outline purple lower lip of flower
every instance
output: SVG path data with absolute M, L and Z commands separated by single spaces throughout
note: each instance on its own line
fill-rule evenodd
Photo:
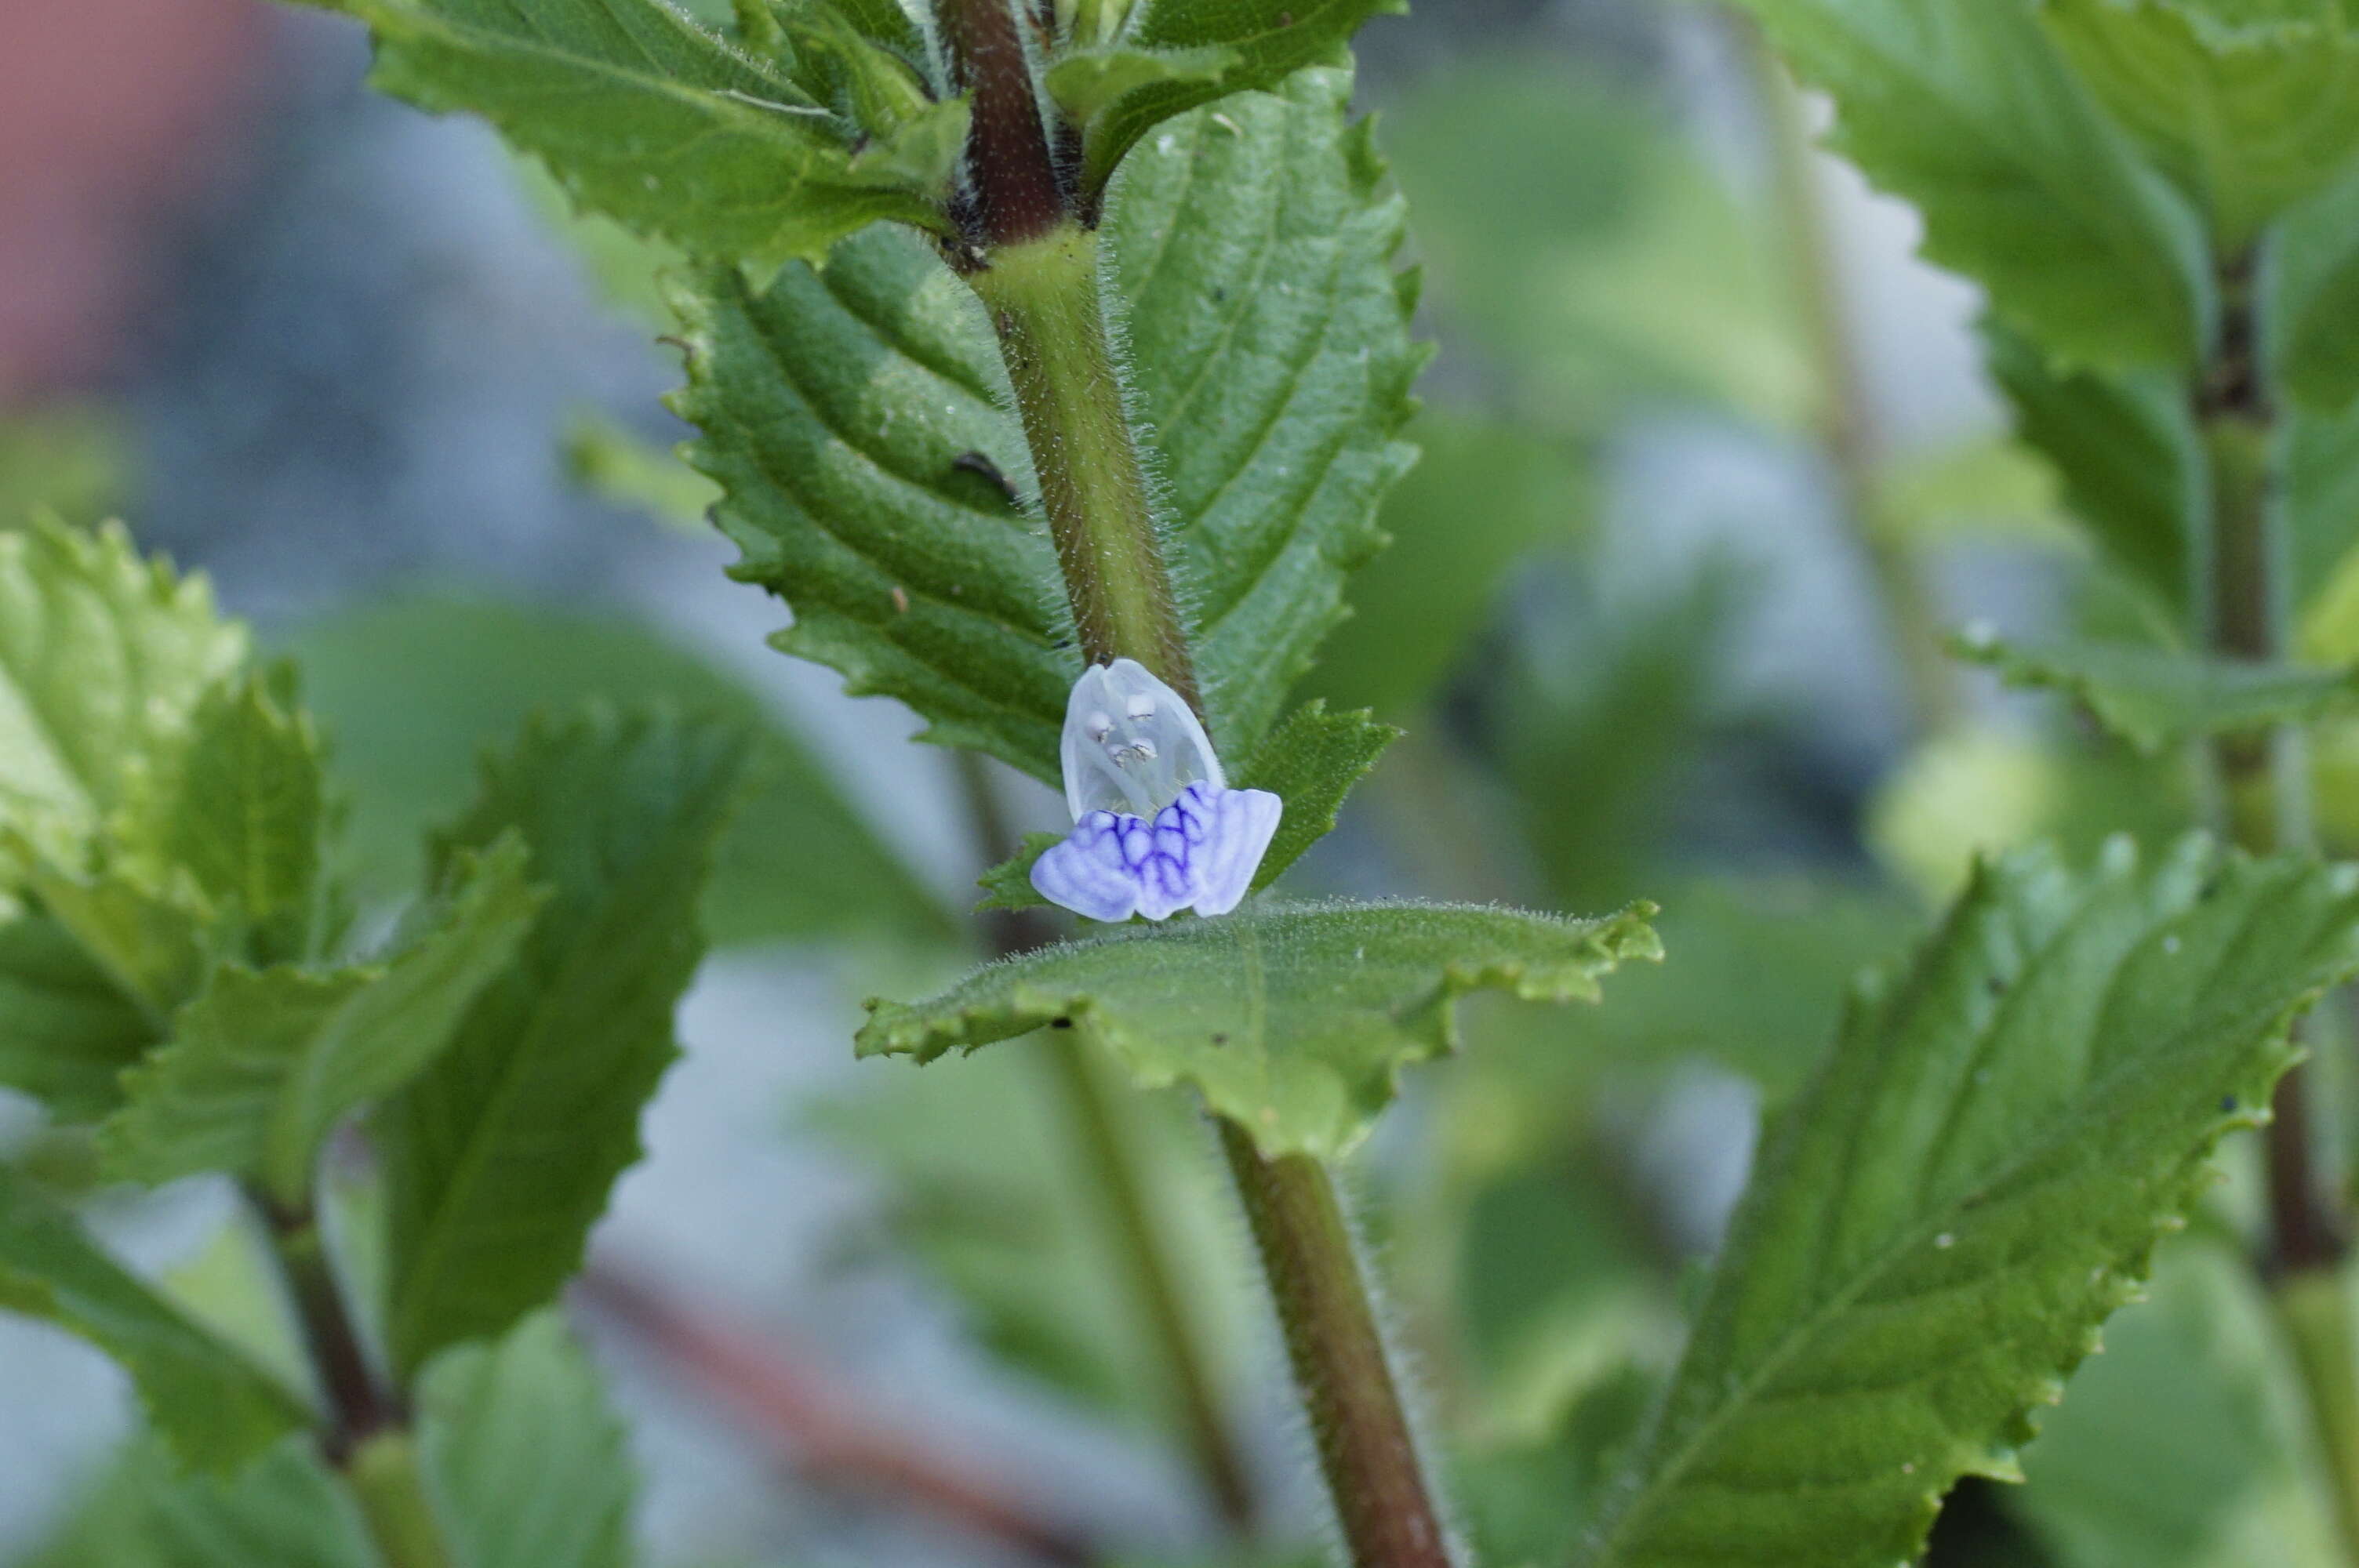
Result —
M 1100 809 L 1083 816 L 1066 838 L 1039 856 L 1029 875 L 1034 888 L 1049 901 L 1093 920 L 1115 924 L 1137 914 L 1158 922 L 1189 907 L 1203 916 L 1227 913 L 1244 898 L 1281 817 L 1283 801 L 1269 791 L 1224 789 L 1201 781 L 1191 784 L 1151 820 Z

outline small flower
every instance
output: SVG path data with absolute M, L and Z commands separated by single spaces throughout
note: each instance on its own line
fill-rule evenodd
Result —
M 1137 914 L 1158 922 L 1190 906 L 1202 916 L 1227 913 L 1243 899 L 1280 819 L 1283 802 L 1268 791 L 1231 789 L 1200 721 L 1185 701 L 1137 662 L 1125 658 L 1088 669 L 1074 685 L 1063 731 L 1060 755 L 1073 832 L 1038 859 L 1030 873 L 1033 885 L 1046 899 L 1091 919 L 1114 924 Z

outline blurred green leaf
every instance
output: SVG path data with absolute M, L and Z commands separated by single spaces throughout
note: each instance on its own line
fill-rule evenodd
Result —
M 2205 341 L 2213 305 L 2203 233 L 2190 208 L 2136 156 L 2043 32 L 2027 0 L 1743 0 L 1802 79 L 1834 97 L 1839 119 L 1829 145 L 1858 164 L 1874 183 L 1917 204 L 1925 217 L 1924 254 L 1984 284 L 1999 313 L 2060 356 L 2105 366 L 2190 364 Z
M 123 1099 L 118 1077 L 161 1035 L 158 1024 L 91 961 L 78 943 L 52 919 L 37 912 L 17 908 L 0 913 L 0 1083 L 40 1100 L 60 1122 L 95 1121 L 114 1108 Z
M 1495 606 L 1509 567 L 1535 544 L 1567 541 L 1587 528 L 1597 501 L 1589 462 L 1566 443 L 1544 441 L 1501 424 L 1428 411 L 1407 432 L 1423 451 L 1419 462 L 1387 497 L 1379 518 L 1393 543 L 1352 579 L 1351 616 L 1340 625 L 1305 686 L 1342 708 L 1365 708 L 1401 722 L 1419 713 L 1458 664 Z
M 462 1345 L 440 1353 L 419 1379 L 417 1401 L 421 1459 L 453 1557 L 468 1568 L 625 1568 L 634 1561 L 629 1514 L 636 1480 L 621 1423 L 609 1408 L 596 1371 L 555 1313 L 528 1316 L 496 1342 Z
M 2186 387 L 2180 378 L 2155 372 L 2104 373 L 2059 368 L 2038 346 L 1995 320 L 1984 327 L 1992 374 L 2015 407 L 2018 434 L 2052 461 L 2060 478 L 2066 509 L 2086 528 L 2100 553 L 2165 608 L 2173 628 L 2185 624 L 2189 608 L 2190 541 L 2201 537 L 2208 513 L 2202 452 Z
M 2292 600 L 2299 618 L 2297 643 L 2303 655 L 2321 663 L 2339 664 L 2359 660 L 2359 404 L 2336 415 L 2296 406 L 2285 411 L 2284 511 L 2292 550 Z
M 1876 494 L 1871 522 L 1903 540 L 1923 547 L 1966 535 L 2045 543 L 2069 536 L 2056 469 L 2026 442 L 2000 434 L 1927 452 L 1900 454 L 1887 460 L 1875 476 Z
M 2104 1354 L 2075 1374 L 2068 1401 L 2043 1422 L 2039 1440 L 2024 1455 L 2028 1484 L 2008 1499 L 2063 1568 L 2111 1568 L 2128 1562 L 2148 1568 L 2325 1568 L 2341 1561 L 2332 1523 L 2308 1483 L 2308 1440 L 2299 1390 L 2277 1342 L 2270 1310 L 2241 1257 L 2218 1244 L 2191 1242 L 2162 1249 L 2147 1292 L 2151 1301 L 2108 1325 Z
M 552 0 L 525 9 L 500 0 L 308 0 L 365 21 L 376 40 L 374 86 L 432 112 L 471 111 L 489 118 L 514 145 L 541 158 L 577 202 L 697 255 L 767 265 L 796 258 L 819 262 L 835 241 L 881 220 L 938 226 L 952 168 L 907 168 L 891 135 L 863 146 L 863 128 L 843 121 L 769 65 L 659 0 Z
M 125 1368 L 153 1422 L 184 1464 L 226 1474 L 247 1463 L 284 1433 L 310 1423 L 305 1403 L 102 1250 L 71 1217 L 5 1166 L 0 1166 L 0 1307 L 43 1318 L 95 1344 Z
M 1445 317 L 1466 330 L 1510 372 L 1519 411 L 1559 436 L 1593 436 L 1636 399 L 1682 398 L 1722 403 L 1765 420 L 1789 422 L 1814 402 L 1817 378 L 1800 332 L 1774 237 L 1680 135 L 1669 110 L 1614 81 L 1570 74 L 1559 64 L 1502 59 L 1452 67 L 1419 89 L 1386 123 L 1386 143 L 1410 201 L 1417 237 Z
M 2359 33 L 2339 0 L 2275 0 L 2260 7 L 2240 0 L 2040 0 L 2043 18 L 2105 104 L 2207 212 L 2217 243 L 2228 254 L 2242 250 L 2273 218 L 2327 183 L 2359 154 L 2359 96 L 2349 86 L 2359 70 Z
M 926 1072 L 864 1074 L 801 1114 L 824 1141 L 885 1177 L 889 1233 L 959 1300 L 973 1333 L 998 1359 L 1093 1405 L 1134 1416 L 1166 1417 L 1172 1411 L 1168 1363 L 1143 1323 L 1109 1227 L 1116 1222 L 1094 1184 L 1075 1179 L 1084 1157 L 1059 1097 L 1062 1087 L 1045 1040 L 1033 1049 L 1011 1048 L 936 1062 Z M 1169 1097 L 1115 1094 L 1107 1098 L 1121 1142 L 1136 1164 L 1201 1336 L 1219 1362 L 1243 1357 L 1257 1310 L 1234 1249 L 1233 1211 L 1223 1176 L 1207 1154 L 1195 1110 Z
M 37 523 L 27 530 L 0 532 L 0 821 L 71 866 L 104 819 L 185 744 L 200 697 L 215 680 L 238 665 L 247 650 L 243 627 L 219 619 L 203 579 L 179 579 L 165 561 L 144 562 L 119 524 L 88 533 L 50 523 Z
M 1403 219 L 1364 125 L 1346 122 L 1349 75 L 1321 69 L 1172 124 L 1131 158 L 1108 220 L 1138 415 L 1156 438 L 1180 589 L 1190 613 L 1210 730 L 1225 756 L 1251 752 L 1342 610 L 1343 576 L 1377 546 L 1374 508 L 1409 455 L 1392 437 L 1408 412 L 1408 386 L 1421 359 L 1406 334 L 1410 287 L 1391 269 Z M 1057 738 L 1077 665 L 1049 540 L 991 476 L 1028 491 L 1030 468 L 1006 404 L 1005 377 L 978 306 L 939 261 L 908 236 L 881 231 L 849 243 L 823 272 L 788 266 L 761 293 L 734 274 L 710 272 L 685 310 L 690 381 L 675 406 L 705 432 L 690 457 L 727 492 L 717 520 L 746 553 L 736 571 L 788 599 L 797 617 L 775 644 L 842 671 L 850 692 L 897 696 L 930 721 L 929 739 L 987 751 L 1048 782 L 1058 780 Z
M 2246 731 L 2318 718 L 2359 699 L 2359 668 L 2324 669 L 2291 665 L 2261 665 L 2216 659 L 2188 652 L 2143 644 L 2073 642 L 2021 644 L 1972 633 L 1952 641 L 1951 649 L 1962 659 L 1992 668 L 2010 687 L 2054 689 L 2084 705 L 2105 729 L 2150 755 L 2192 737 Z
M 941 996 L 913 1006 L 875 1000 L 856 1041 L 859 1055 L 906 1054 L 923 1062 L 1051 1026 L 1075 1028 L 1084 1042 L 1108 1050 L 1147 1088 L 1191 1084 L 1213 1111 L 1245 1128 L 1269 1159 L 1298 1152 L 1335 1158 L 1359 1143 L 1394 1094 L 1401 1067 L 1455 1050 L 1454 999 L 1487 988 L 1533 1000 L 1597 1000 L 1600 979 L 1625 962 L 1660 956 L 1644 907 L 1588 922 L 1473 906 L 1339 903 L 1247 910 L 1047 948 L 982 968 Z
M 101 1131 L 112 1168 L 125 1178 L 154 1184 L 207 1170 L 260 1177 L 281 1202 L 299 1210 L 307 1200 L 318 1151 L 337 1122 L 357 1107 L 397 1090 L 449 1045 L 470 1006 L 510 966 L 541 902 L 526 879 L 524 844 L 510 835 L 481 856 L 456 855 L 440 904 L 416 935 L 374 963 L 332 970 L 223 966 L 174 1021 L 171 1040 L 125 1076 L 127 1101 Z
M 643 510 L 659 521 L 685 530 L 701 532 L 720 495 L 719 488 L 676 456 L 600 415 L 578 415 L 570 427 L 566 446 L 566 461 L 573 480 L 609 503 Z
M 136 1440 L 59 1537 L 33 1557 L 27 1568 L 377 1568 L 380 1563 L 353 1502 L 332 1477 L 310 1438 L 287 1439 L 233 1478 L 177 1472 L 169 1457 L 153 1441 Z
M 633 707 L 658 702 L 727 719 L 751 730 L 743 801 L 727 827 L 701 912 L 716 944 L 769 938 L 880 935 L 938 942 L 952 933 L 939 899 L 883 844 L 829 775 L 750 690 L 697 656 L 613 614 L 586 615 L 478 599 L 419 598 L 383 604 L 309 623 L 286 643 L 303 668 L 312 708 L 334 740 L 335 781 L 351 800 L 350 841 L 362 879 L 381 890 L 414 886 L 421 825 L 461 809 L 474 784 L 476 755 L 486 746 L 506 743 L 533 714 L 570 711 L 593 697 Z
M 79 946 L 86 958 L 158 1025 L 198 988 L 223 937 L 212 925 L 212 913 L 185 873 L 177 871 L 160 887 L 143 873 L 117 865 L 106 865 L 88 874 L 71 874 L 38 860 L 23 874 L 23 885 L 49 919 Z M 29 860 L 30 846 L 0 828 L 0 856 L 14 850 Z
M 2359 904 L 2351 873 L 2297 861 L 2223 860 L 2198 838 L 2147 871 L 2122 844 L 2090 876 L 2067 872 L 2053 853 L 2029 850 L 1986 866 L 1910 970 L 1862 986 L 1828 1065 L 1769 1135 L 1681 1365 L 1617 1503 L 1580 1561 L 1636 1566 L 1749 1556 L 1788 1563 L 1870 1567 L 1914 1558 L 1946 1492 L 1962 1474 L 2011 1478 L 2036 1406 L 2054 1400 L 2102 1322 L 2136 1292 L 2153 1247 L 2208 1184 L 2208 1157 L 2222 1133 L 2264 1117 L 2275 1079 L 2294 1061 L 2290 1018 L 2359 967 Z
M 242 926 L 255 956 L 269 961 L 303 957 L 312 924 L 327 819 L 321 744 L 310 717 L 272 688 L 269 677 L 250 676 L 215 687 L 201 701 L 156 834 L 154 871 L 159 881 L 182 871 L 204 894 L 208 905 Z
M 639 1156 L 639 1114 L 675 1055 L 672 1012 L 703 951 L 694 913 L 745 749 L 741 732 L 723 724 L 597 712 L 565 723 L 535 724 L 513 753 L 486 759 L 481 798 L 437 844 L 444 866 L 516 832 L 529 849 L 531 879 L 551 891 L 515 964 L 482 994 L 461 1022 L 455 1042 L 372 1119 L 386 1173 L 392 1285 L 386 1336 L 396 1367 L 410 1372 L 448 1344 L 500 1332 L 551 1296 L 573 1269 L 614 1178 Z
M 2286 384 L 2302 401 L 2325 412 L 2347 411 L 2359 392 L 2359 337 L 2349 330 L 2349 323 L 2359 317 L 2359 168 L 2355 168 L 2286 216 L 2276 228 L 2265 283 L 2269 294 L 2262 316 L 2271 338 L 2270 359 Z

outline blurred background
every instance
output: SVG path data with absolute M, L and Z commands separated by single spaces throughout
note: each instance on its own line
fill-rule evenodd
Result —
M 475 751 L 535 709 L 597 692 L 731 708 L 764 724 L 761 775 L 707 909 L 716 945 L 680 1021 L 687 1057 L 669 1079 L 574 1303 L 632 1418 L 648 1560 L 666 1564 L 1199 1563 L 1213 1538 L 1055 1112 L 1023 1051 L 925 1069 L 850 1060 L 861 998 L 930 986 L 973 956 L 971 879 L 989 862 L 951 757 L 905 744 L 910 716 L 765 649 L 784 607 L 733 582 L 661 398 L 679 378 L 643 257 L 618 233 L 581 223 L 477 122 L 431 118 L 368 92 L 358 27 L 254 0 L 9 0 L 0 19 L 0 526 L 45 505 L 77 522 L 121 514 L 299 661 L 351 799 L 354 879 L 382 895 L 410 881 L 420 827 L 465 800 Z M 1751 29 L 1702 0 L 1433 0 L 1363 35 L 1361 94 L 1411 203 L 1410 260 L 1426 269 L 1424 460 L 1386 509 L 1397 546 L 1365 572 L 1313 689 L 1408 730 L 1293 886 L 1499 900 L 1589 913 L 1652 896 L 1674 961 L 1581 1016 L 1477 1009 L 1465 1060 L 1423 1074 L 1359 1172 L 1364 1216 L 1473 1530 L 1507 1562 L 1546 1556 L 1672 1347 L 1676 1303 L 1743 1181 L 1756 1121 L 1832 1038 L 1848 975 L 1905 942 L 1981 845 L 2180 817 L 2172 778 L 2081 739 L 2054 706 L 2013 704 L 1940 655 L 1943 633 L 1979 618 L 2016 630 L 2104 613 L 2046 470 L 2015 443 L 1982 370 L 1975 292 L 1915 261 L 1916 219 L 1807 145 L 1823 113 L 1766 65 Z M 1310 1474 L 1219 1183 L 1180 1114 L 1158 1105 L 1135 1118 L 1156 1149 L 1279 1541 L 1315 1535 Z M 26 1320 L 0 1316 L 0 1562 L 30 1561 L 130 1419 L 124 1380 L 94 1352 Z M 1937 1556 L 2075 1563 L 2072 1509 L 2042 1506 L 2038 1474 L 2106 1442 L 2103 1391 L 2060 1417 L 2023 1494 L 1952 1509 Z M 150 1271 L 201 1270 L 223 1199 L 202 1184 L 98 1202 L 106 1236 Z M 990 786 L 1017 825 L 1053 821 L 1048 793 L 1006 774 Z M 0 1137 L 37 1148 L 36 1113 L 0 1096 Z

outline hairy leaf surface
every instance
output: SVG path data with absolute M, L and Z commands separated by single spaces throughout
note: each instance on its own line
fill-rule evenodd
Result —
M 1403 220 L 1362 125 L 1346 122 L 1347 73 L 1321 69 L 1170 124 L 1133 157 L 1108 214 L 1117 294 L 1128 304 L 1133 406 L 1159 457 L 1169 538 L 1215 741 L 1228 756 L 1250 754 L 1342 610 L 1343 576 L 1378 546 L 1375 504 L 1408 457 L 1394 438 L 1420 356 L 1406 337 L 1409 290 L 1390 265 Z M 704 432 L 689 456 L 724 488 L 716 520 L 745 553 L 735 573 L 786 598 L 797 618 L 777 645 L 839 668 L 853 693 L 897 696 L 930 721 L 929 740 L 985 750 L 1052 784 L 1066 696 L 1080 669 L 1048 536 L 1016 501 L 1032 481 L 993 341 L 972 295 L 910 236 L 882 230 L 844 244 L 823 272 L 791 265 L 758 293 L 734 273 L 709 272 L 683 301 L 690 379 L 675 406 Z
M 2147 870 L 2119 840 L 2092 874 L 2073 874 L 2039 849 L 1986 864 L 1908 972 L 1860 988 L 1832 1057 L 1769 1135 L 1674 1382 L 1615 1502 L 1581 1561 L 1629 1567 L 1756 1560 L 1804 1568 L 1867 1567 L 1914 1559 L 1945 1492 L 1963 1474 L 2011 1478 L 2036 1406 L 2054 1401 L 2106 1317 L 2136 1292 L 2157 1238 L 2182 1222 L 2218 1137 L 2265 1114 L 2273 1083 L 2295 1057 L 2288 1021 L 2326 988 L 2359 970 L 2359 902 L 2349 870 L 2220 858 L 2198 839 Z
M 639 1156 L 639 1112 L 675 1054 L 672 1011 L 703 950 L 695 914 L 711 853 L 738 783 L 743 732 L 722 724 L 598 713 L 565 725 L 536 725 L 515 753 L 487 762 L 482 798 L 440 841 L 446 860 L 517 832 L 529 849 L 531 879 L 551 891 L 514 964 L 486 989 L 459 1024 L 455 1042 L 374 1118 L 386 1172 L 390 1290 L 387 1336 L 397 1365 L 413 1370 L 446 1344 L 500 1332 L 553 1293 L 573 1269 L 614 1179 Z
M 554 1314 L 530 1315 L 498 1341 L 458 1346 L 438 1356 L 420 1377 L 418 1392 L 420 1452 L 455 1555 L 470 1568 L 627 1568 L 633 1561 L 628 1511 L 635 1481 L 621 1425 L 606 1403 L 595 1369 Z
M 1336 903 L 1246 911 L 1052 947 L 982 968 L 943 995 L 913 1006 L 875 1000 L 857 1042 L 861 1055 L 908 1054 L 923 1061 L 1052 1026 L 1076 1028 L 1084 1041 L 1110 1051 L 1144 1087 L 1193 1086 L 1214 1112 L 1245 1126 L 1268 1158 L 1299 1152 L 1335 1158 L 1357 1144 L 1392 1098 L 1400 1068 L 1455 1050 L 1454 1000 L 1475 989 L 1497 989 L 1530 1000 L 1597 1000 L 1600 979 L 1623 962 L 1660 957 L 1645 905 L 1608 918 L 1583 921 L 1474 906 Z
M 125 1178 L 154 1184 L 208 1170 L 259 1176 L 287 1203 L 299 1204 L 310 1187 L 316 1152 L 336 1123 L 354 1108 L 398 1089 L 447 1046 L 473 1001 L 507 968 L 532 924 L 540 899 L 526 880 L 524 846 L 510 837 L 481 857 L 459 856 L 450 891 L 429 926 L 377 963 L 332 970 L 224 966 L 175 1020 L 171 1042 L 134 1070 L 125 1080 L 128 1102 L 103 1131 L 113 1168 Z
M 2028 0 L 1745 0 L 1804 80 L 1833 95 L 1840 117 L 1831 143 L 1882 187 L 1918 204 L 1925 216 L 1927 257 L 1972 276 L 1990 289 L 1997 309 L 2058 354 L 2105 365 L 2191 362 L 2212 308 L 2200 228 L 2186 202 L 2136 157 L 2039 27 Z
M 97 1345 L 127 1370 L 155 1426 L 168 1439 L 184 1464 L 231 1472 L 310 1418 L 305 1404 L 237 1350 L 196 1322 L 100 1249 L 68 1214 L 4 1166 L 0 1166 L 0 1306 L 46 1319 Z

